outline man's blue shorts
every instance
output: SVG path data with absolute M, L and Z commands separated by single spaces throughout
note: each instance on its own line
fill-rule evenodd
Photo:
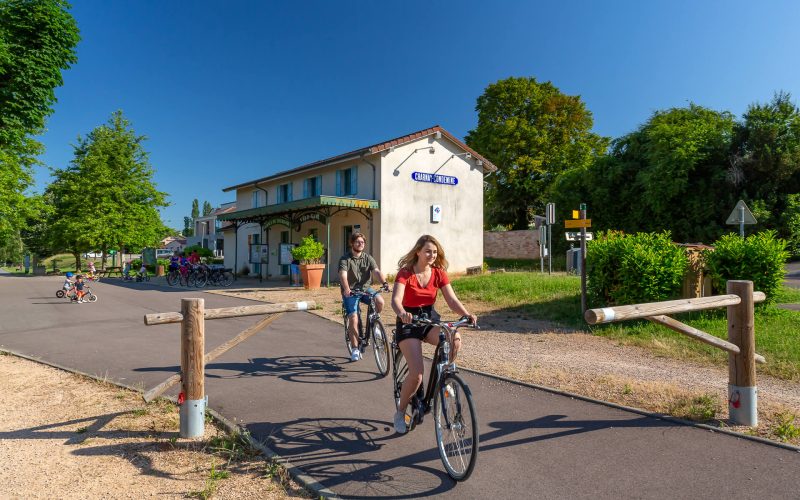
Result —
M 355 313 L 359 297 L 355 297 L 349 296 L 346 297 L 342 296 L 346 316 L 348 316 Z M 361 303 L 368 304 L 370 300 L 369 296 L 365 295 L 360 296 Z M 371 296 L 378 294 L 375 290 L 369 287 L 365 291 Z

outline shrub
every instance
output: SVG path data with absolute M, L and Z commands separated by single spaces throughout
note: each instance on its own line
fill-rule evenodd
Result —
M 688 260 L 683 249 L 671 243 L 670 232 L 654 233 L 640 233 L 629 235 L 618 232 L 611 231 L 599 234 L 598 238 L 587 245 L 587 292 L 593 305 L 617 305 L 659 301 L 677 297 L 680 293 L 684 275 L 688 266 Z
M 302 264 L 319 264 L 321 258 L 324 254 L 324 246 L 319 242 L 315 240 L 314 236 L 309 235 L 303 239 L 301 244 L 291 250 L 292 256 Z
M 754 284 L 754 290 L 761 291 L 767 295 L 767 302 L 773 301 L 776 293 L 781 287 L 785 274 L 785 263 L 789 255 L 786 241 L 777 237 L 774 230 L 762 232 L 743 238 L 736 234 L 731 233 L 723 236 L 713 244 L 715 250 L 706 250 L 703 255 L 707 267 L 711 276 L 713 288 L 719 293 L 726 293 L 727 280 L 751 280 Z
M 183 252 L 184 252 L 186 256 L 189 256 L 192 252 L 196 250 L 201 258 L 213 258 L 214 254 L 212 250 L 203 247 L 199 245 L 195 245 L 184 248 Z

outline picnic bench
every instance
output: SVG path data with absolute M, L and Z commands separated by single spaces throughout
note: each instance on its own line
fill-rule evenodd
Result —
M 122 266 L 111 266 L 104 269 L 98 270 L 98 275 L 102 277 L 110 277 L 116 274 L 117 276 L 122 277 L 123 273 L 122 272 Z

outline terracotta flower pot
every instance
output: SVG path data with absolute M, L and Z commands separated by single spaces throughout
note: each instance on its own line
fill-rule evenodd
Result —
M 323 271 L 325 267 L 325 264 L 304 264 L 300 266 L 301 275 L 305 289 L 318 289 L 320 288 Z

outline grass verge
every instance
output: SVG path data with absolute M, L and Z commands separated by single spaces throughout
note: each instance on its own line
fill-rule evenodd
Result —
M 630 321 L 593 327 L 586 324 L 580 314 L 580 281 L 579 277 L 563 274 L 546 275 L 528 272 L 508 272 L 464 277 L 453 280 L 453 287 L 460 298 L 483 302 L 493 308 L 526 315 L 532 318 L 552 321 L 567 327 L 591 330 L 594 334 L 613 339 L 623 344 L 640 346 L 666 357 L 704 361 L 719 364 L 727 364 L 727 353 L 647 321 Z M 787 380 L 800 380 L 800 318 L 800 312 L 781 309 L 772 304 L 755 308 L 756 350 L 767 358 L 767 364 L 758 366 L 759 372 Z M 676 315 L 676 319 L 720 338 L 727 339 L 727 322 L 725 309 Z M 775 300 L 779 303 L 800 303 L 800 290 L 783 287 Z

